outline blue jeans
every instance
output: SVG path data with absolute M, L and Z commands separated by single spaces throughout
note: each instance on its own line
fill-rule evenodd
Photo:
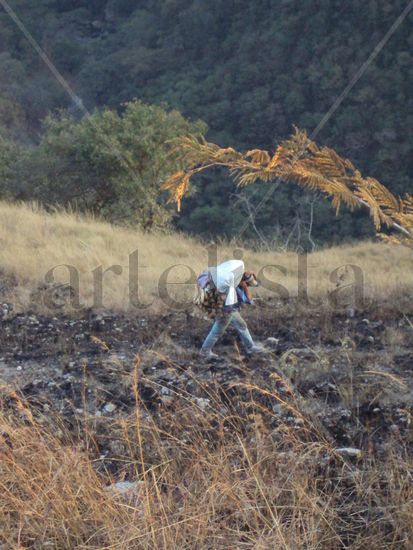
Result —
M 241 339 L 243 345 L 246 350 L 250 349 L 254 344 L 253 340 L 246 323 L 238 311 L 233 311 L 233 312 L 216 317 L 214 324 L 211 329 L 202 346 L 202 351 L 207 351 L 211 350 L 217 341 L 224 333 L 229 325 L 236 329 Z

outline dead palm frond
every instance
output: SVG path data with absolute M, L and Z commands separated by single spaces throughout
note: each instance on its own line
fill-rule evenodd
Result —
M 170 194 L 170 200 L 176 202 L 179 210 L 182 198 L 188 192 L 191 178 L 197 174 L 212 167 L 220 166 L 227 168 L 238 186 L 247 186 L 259 181 L 268 182 L 277 180 L 297 185 L 308 190 L 320 192 L 330 198 L 337 214 L 342 203 L 352 210 L 361 206 L 368 209 L 374 225 L 380 237 L 392 241 L 413 243 L 413 196 L 409 195 L 403 198 L 397 197 L 378 181 L 370 177 L 364 178 L 349 160 L 341 157 L 332 148 L 320 147 L 307 136 L 306 132 L 295 129 L 295 133 L 276 148 L 274 154 L 258 149 L 249 150 L 245 155 L 231 148 L 222 148 L 201 138 L 190 136 L 178 138 L 173 142 L 171 152 L 183 166 L 182 170 L 174 174 L 162 185 Z M 402 237 L 387 236 L 383 232 L 384 227 L 396 229 Z

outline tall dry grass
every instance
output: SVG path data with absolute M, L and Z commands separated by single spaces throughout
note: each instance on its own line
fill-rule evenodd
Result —
M 139 301 L 143 304 L 152 304 L 153 310 L 165 306 L 159 296 L 158 282 L 162 273 L 174 265 L 168 276 L 168 291 L 173 298 L 190 301 L 195 289 L 193 284 L 178 284 L 188 280 L 190 267 L 196 275 L 208 265 L 206 246 L 191 238 L 178 234 L 143 233 L 137 230 L 116 227 L 101 221 L 67 212 L 47 213 L 35 205 L 18 205 L 2 202 L 0 206 L 0 267 L 4 278 L 11 277 L 16 285 L 10 298 L 20 310 L 29 307 L 32 292 L 44 281 L 46 273 L 54 268 L 53 275 L 58 283 L 69 283 L 68 269 L 65 265 L 73 266 L 79 274 L 81 303 L 87 307 L 101 302 L 96 296 L 93 272 L 98 279 L 97 269 L 108 270 L 103 276 L 102 306 L 116 310 L 126 310 L 130 307 L 129 288 L 129 255 L 138 250 L 138 278 L 133 276 L 134 281 L 138 280 Z M 336 282 L 329 280 L 333 271 L 346 264 L 354 264 L 363 270 L 365 292 L 368 297 L 379 299 L 412 295 L 413 271 L 411 267 L 411 250 L 397 246 L 366 242 L 354 245 L 345 245 L 316 252 L 308 256 L 308 286 L 310 296 L 323 300 L 335 286 Z M 283 286 L 292 297 L 298 294 L 298 255 L 291 252 L 258 252 L 243 250 L 246 267 L 257 272 L 266 266 L 264 273 L 267 278 Z M 235 246 L 218 245 L 218 261 L 233 258 Z M 353 271 L 337 273 L 340 280 L 353 282 Z M 277 291 L 262 289 L 258 292 L 263 296 L 270 294 L 277 295 Z M 120 272 L 108 269 L 115 265 Z
M 148 416 L 137 401 L 136 414 L 116 421 L 88 418 L 84 422 L 83 444 L 78 443 L 55 421 L 49 426 L 34 419 L 31 410 L 15 394 L 9 397 L 9 408 L 1 412 L 0 541 L 5 548 L 117 550 L 148 549 L 290 549 L 410 549 L 413 542 L 413 512 L 412 457 L 395 441 L 381 461 L 370 457 L 357 462 L 343 460 L 335 454 L 323 432 L 293 399 L 289 406 L 291 414 L 301 418 L 301 427 L 284 421 L 270 429 L 263 403 L 252 399 L 247 404 L 245 418 L 233 409 L 222 413 L 222 398 L 210 392 L 210 403 L 206 411 L 187 396 L 180 395 L 173 409 L 164 410 L 162 415 Z M 114 480 L 97 459 L 91 458 L 99 436 L 98 422 L 105 422 L 104 437 L 116 442 L 119 469 L 117 477 L 138 481 L 137 489 L 126 495 L 119 495 L 105 488 Z M 269 389 L 256 387 L 256 392 L 264 392 L 266 401 L 279 402 L 279 397 Z

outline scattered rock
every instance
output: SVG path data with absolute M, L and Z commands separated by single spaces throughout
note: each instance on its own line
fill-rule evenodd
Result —
M 0 307 L 0 319 L 5 319 L 9 317 L 13 311 L 13 305 L 8 303 L 2 303 Z
M 142 486 L 144 482 L 138 481 L 133 482 L 129 481 L 120 481 L 122 482 L 117 482 L 105 487 L 105 490 L 111 492 L 117 492 L 123 494 L 133 491 L 139 490 Z
M 336 449 L 336 452 L 341 455 L 349 457 L 357 458 L 361 458 L 363 453 L 361 452 L 363 451 L 357 448 L 347 447 L 342 448 Z
M 196 403 L 202 410 L 206 410 L 207 408 L 210 404 L 210 400 L 206 398 L 196 398 Z
M 142 494 L 144 487 L 144 481 L 137 481 L 133 482 L 129 481 L 120 481 L 112 484 L 104 488 L 106 492 L 116 498 L 120 499 L 128 504 L 136 506 L 141 505 Z
M 108 413 L 111 413 L 115 411 L 117 407 L 118 406 L 113 403 L 106 403 L 104 407 L 104 411 Z
M 346 313 L 347 317 L 352 318 L 354 318 L 356 313 L 356 311 L 354 307 L 350 306 L 349 305 L 346 309 Z

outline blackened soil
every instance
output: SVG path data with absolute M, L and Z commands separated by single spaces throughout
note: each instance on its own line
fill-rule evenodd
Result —
M 216 409 L 218 399 L 222 407 L 247 417 L 259 402 L 269 428 L 275 428 L 283 423 L 302 429 L 303 419 L 293 411 L 298 410 L 323 432 L 325 438 L 335 447 L 353 447 L 371 454 L 383 453 L 395 439 L 412 449 L 413 381 L 413 328 L 408 318 L 396 312 L 357 312 L 349 317 L 345 312 L 317 311 L 299 311 L 294 306 L 278 309 L 270 305 L 255 309 L 245 315 L 253 335 L 267 347 L 269 353 L 249 357 L 241 350 L 236 335 L 229 330 L 217 347 L 220 358 L 212 363 L 201 357 L 198 351 L 211 322 L 189 312 L 174 312 L 156 316 L 148 314 L 127 315 L 88 312 L 80 318 L 27 314 L 11 315 L 0 321 L 0 377 L 5 384 L 1 392 L 3 407 L 13 410 L 12 388 L 18 390 L 43 418 L 59 413 L 69 428 L 75 430 L 85 419 L 126 418 L 135 411 L 137 399 L 147 414 L 162 415 L 164 411 L 171 412 L 181 398 L 190 399 L 202 410 Z M 97 452 L 112 453 L 103 439 Z

